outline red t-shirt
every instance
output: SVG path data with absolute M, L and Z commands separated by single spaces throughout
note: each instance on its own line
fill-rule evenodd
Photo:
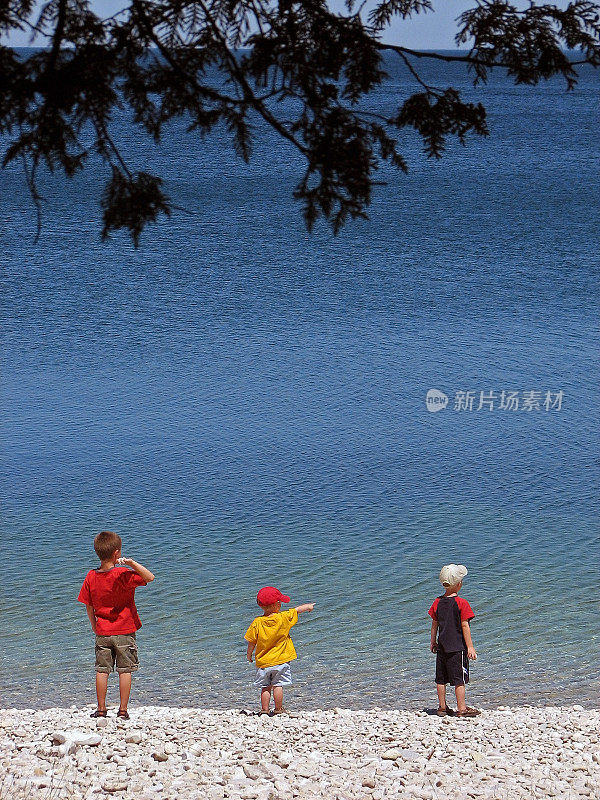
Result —
M 142 626 L 134 601 L 134 593 L 136 588 L 147 584 L 142 577 L 126 567 L 115 567 L 105 572 L 91 570 L 86 576 L 78 597 L 78 601 L 92 606 L 96 617 L 96 633 L 101 636 L 122 635 L 134 633 Z

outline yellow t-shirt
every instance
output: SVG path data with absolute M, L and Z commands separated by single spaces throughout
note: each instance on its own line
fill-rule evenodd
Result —
M 298 617 L 297 609 L 293 608 L 288 610 L 268 615 L 256 617 L 247 630 L 244 638 L 251 643 L 256 643 L 255 662 L 258 669 L 282 664 L 297 658 L 294 646 L 289 634 L 291 627 L 297 623 Z

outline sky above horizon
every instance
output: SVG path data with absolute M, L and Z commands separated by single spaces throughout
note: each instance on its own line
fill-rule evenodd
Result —
M 466 9 L 475 4 L 467 0 L 434 0 L 433 5 L 434 11 L 420 14 L 409 20 L 396 19 L 382 39 L 387 42 L 417 49 L 456 49 L 454 38 L 457 30 L 456 18 Z M 95 13 L 110 16 L 128 5 L 122 0 L 92 0 L 91 6 Z M 25 47 L 31 45 L 29 33 L 13 32 L 3 43 L 16 47 Z M 346 13 L 344 0 L 331 0 L 329 7 L 336 12 Z M 366 8 L 375 4 L 370 2 Z

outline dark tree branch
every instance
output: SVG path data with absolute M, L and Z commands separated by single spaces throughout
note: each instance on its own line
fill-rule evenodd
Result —
M 415 49 L 383 41 L 390 22 L 432 10 L 432 0 L 376 0 L 365 22 L 366 0 L 347 0 L 348 14 L 333 13 L 326 0 L 123 0 L 123 9 L 101 20 L 84 0 L 50 0 L 38 11 L 33 0 L 7 0 L 0 8 L 0 35 L 23 29 L 46 39 L 49 48 L 22 55 L 0 45 L 0 130 L 3 166 L 20 159 L 36 211 L 39 238 L 42 199 L 35 183 L 39 164 L 72 177 L 95 150 L 111 168 L 112 176 L 102 194 L 103 235 L 125 227 L 137 245 L 144 226 L 178 206 L 168 203 L 160 177 L 130 169 L 110 131 L 116 109 L 131 109 L 134 125 L 158 141 L 167 122 L 184 116 L 189 119 L 188 132 L 203 136 L 224 123 L 239 157 L 250 159 L 252 123 L 258 120 L 296 148 L 306 165 L 293 194 L 301 202 L 308 229 L 321 217 L 337 232 L 348 219 L 366 217 L 378 168 L 386 162 L 405 172 L 408 164 L 397 150 L 398 131 L 409 127 L 422 139 L 427 157 L 441 157 L 449 135 L 464 144 L 471 135 L 488 135 L 484 106 L 463 101 L 456 89 L 432 87 L 415 66 L 424 60 L 462 64 L 472 73 L 473 84 L 484 83 L 492 69 L 501 68 L 518 84 L 531 85 L 561 75 L 571 90 L 575 85 L 579 65 L 600 66 L 600 5 L 590 0 L 571 0 L 565 7 L 531 2 L 520 11 L 508 0 L 478 0 L 457 19 L 456 45 L 469 47 L 468 52 L 448 53 Z M 399 95 L 390 118 L 364 108 L 364 102 L 385 79 L 383 56 L 395 52 L 416 83 L 415 92 Z M 95 138 L 88 147 L 81 132 L 91 128 Z
M 255 96 L 246 77 L 241 69 L 235 56 L 231 52 L 224 37 L 211 15 L 205 3 L 200 0 L 199 4 L 202 8 L 210 25 L 214 35 L 221 45 L 227 61 L 230 72 L 236 79 L 243 92 L 244 98 L 249 105 L 262 116 L 264 120 L 284 138 L 291 142 L 302 154 L 307 155 L 306 149 L 277 119 Z
M 36 181 L 36 176 L 37 162 L 34 160 L 30 169 L 29 167 L 25 153 L 21 155 L 22 161 L 22 165 L 24 173 L 30 196 L 34 205 L 36 214 L 36 232 L 33 243 L 37 244 L 40 238 L 42 229 L 42 207 L 41 203 L 44 198 L 39 194 Z
M 397 51 L 399 55 L 407 67 L 410 73 L 421 86 L 425 89 L 428 94 L 432 94 L 439 95 L 439 91 L 435 89 L 429 85 L 423 80 L 415 69 L 407 56 L 404 52 Z
M 406 47 L 382 42 L 378 42 L 377 47 L 382 51 L 392 51 L 401 55 L 412 56 L 418 58 L 442 61 L 448 63 L 463 63 L 469 65 L 478 65 L 490 68 L 506 68 L 510 66 L 507 62 L 501 61 L 495 61 L 492 63 L 488 60 L 475 55 L 472 50 L 467 54 L 461 55 L 428 51 L 416 50 Z M 590 64 L 589 59 L 583 59 L 579 60 L 569 61 L 570 66 L 579 66 Z
M 50 55 L 48 62 L 48 71 L 50 74 L 54 73 L 63 40 L 66 20 L 67 4 L 67 0 L 58 0 L 58 10 L 56 28 L 52 40 L 52 45 Z

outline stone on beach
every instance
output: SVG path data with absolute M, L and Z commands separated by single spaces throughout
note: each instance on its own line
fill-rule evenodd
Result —
M 75 753 L 80 746 L 98 746 L 102 740 L 100 735 L 93 733 L 87 733 L 77 730 L 68 730 L 66 731 L 56 731 L 51 737 L 54 744 L 58 744 L 58 755 L 63 756 Z
M 106 779 L 102 782 L 102 789 L 107 792 L 110 793 L 127 790 L 129 782 L 127 776 L 119 778 L 120 777 L 110 777 Z
M 210 800 L 384 800 L 396 798 L 428 800 L 450 795 L 457 800 L 528 800 L 535 796 L 561 800 L 598 797 L 597 787 L 600 783 L 600 711 L 571 708 L 505 708 L 485 712 L 476 720 L 457 720 L 418 712 L 386 710 L 358 711 L 347 710 L 297 711 L 287 717 L 259 718 L 232 711 L 144 707 L 131 710 L 131 727 L 122 727 L 111 715 L 100 733 L 88 709 L 0 710 L 0 797 L 15 800 L 47 800 L 48 796 L 73 800 L 111 795 L 128 800 L 195 800 L 200 797 Z
M 394 761 L 402 757 L 402 751 L 397 748 L 392 748 L 386 751 L 380 756 L 384 760 L 389 760 Z

